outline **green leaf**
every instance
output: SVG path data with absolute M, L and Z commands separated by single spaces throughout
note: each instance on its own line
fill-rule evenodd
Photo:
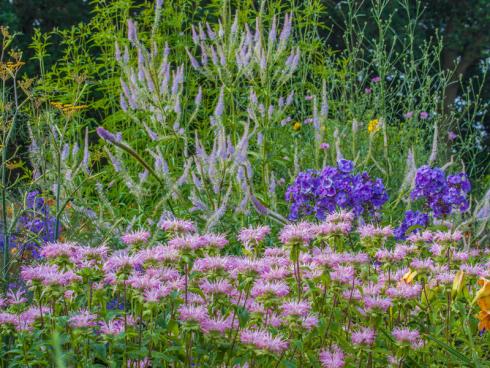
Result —
M 433 341 L 443 348 L 446 351 L 463 363 L 471 367 L 475 367 L 475 363 L 473 362 L 468 358 L 464 355 L 459 352 L 449 345 L 442 341 L 428 334 L 426 336 L 428 339 Z

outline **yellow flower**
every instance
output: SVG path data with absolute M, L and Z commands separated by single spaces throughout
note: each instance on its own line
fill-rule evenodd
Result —
M 410 270 L 404 274 L 401 281 L 399 282 L 404 282 L 408 284 L 410 284 L 414 281 L 413 280 L 418 273 L 417 271 L 412 271 Z
M 380 120 L 378 119 L 372 119 L 374 120 L 370 120 L 368 124 L 368 132 L 370 133 L 374 133 L 378 131 L 379 131 L 380 127 Z
M 301 124 L 300 122 L 296 122 L 295 124 L 294 122 L 293 129 L 293 130 L 297 131 L 301 128 Z
M 60 102 L 51 102 L 51 105 L 56 108 L 60 110 L 64 113 L 68 115 L 70 115 L 75 112 L 79 111 L 88 107 L 87 105 L 78 105 L 68 104 L 64 104 Z

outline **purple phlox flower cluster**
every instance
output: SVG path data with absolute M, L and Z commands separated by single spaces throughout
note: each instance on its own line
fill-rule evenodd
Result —
M 412 233 L 421 231 L 420 228 L 424 228 L 428 226 L 429 222 L 429 216 L 426 214 L 419 211 L 410 211 L 405 211 L 405 216 L 400 226 L 395 229 L 394 233 L 397 240 L 401 240 L 406 239 L 407 235 Z M 411 231 L 407 233 L 408 229 Z
M 14 248 L 23 253 L 30 253 L 34 259 L 39 258 L 39 243 L 51 242 L 55 240 L 55 228 L 56 218 L 51 213 L 50 208 L 45 200 L 39 191 L 35 190 L 27 193 L 25 200 L 25 210 L 18 219 L 15 230 L 9 236 L 9 247 Z M 4 248 L 4 229 L 0 227 L 0 247 Z
M 291 203 L 289 218 L 294 220 L 302 216 L 314 215 L 321 220 L 325 219 L 327 215 L 339 209 L 350 209 L 357 216 L 365 213 L 374 214 L 389 199 L 381 179 L 371 179 L 366 172 L 353 174 L 354 165 L 352 161 L 340 159 L 335 167 L 327 166 L 322 171 L 310 170 L 299 173 L 294 182 L 286 191 L 286 200 Z
M 436 218 L 441 218 L 452 213 L 453 209 L 457 209 L 461 212 L 468 211 L 469 205 L 467 195 L 471 189 L 471 185 L 465 173 L 461 173 L 446 176 L 443 170 L 439 168 L 435 168 L 425 165 L 418 169 L 415 180 L 415 186 L 411 193 L 412 200 L 423 199 L 425 204 L 431 209 Z

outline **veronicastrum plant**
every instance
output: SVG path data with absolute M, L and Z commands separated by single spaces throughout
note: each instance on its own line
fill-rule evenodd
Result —
M 413 37 L 419 14 L 402 1 L 399 8 L 409 16 L 402 38 L 392 36 L 387 1 L 373 3 L 372 11 L 374 35 L 358 25 L 363 16 L 353 3 L 348 2 L 338 7 L 345 19 L 345 51 L 334 54 L 321 36 L 320 20 L 326 9 L 313 0 L 302 6 L 281 7 L 263 2 L 259 8 L 238 5 L 235 13 L 227 3 L 211 7 L 207 19 L 198 14 L 201 8 L 158 2 L 139 8 L 127 1 L 119 0 L 109 4 L 97 0 L 95 15 L 90 24 L 57 35 L 67 47 L 64 59 L 43 78 L 40 89 L 51 94 L 61 89 L 68 97 L 67 103 L 92 100 L 90 107 L 107 118 L 100 124 L 132 151 L 123 150 L 113 145 L 96 146 L 91 157 L 93 168 L 100 173 L 100 185 L 90 190 L 98 199 L 92 206 L 73 203 L 79 207 L 91 207 L 102 216 L 97 222 L 108 224 L 107 217 L 121 217 L 120 228 L 156 222 L 163 210 L 180 215 L 192 209 L 206 227 L 219 226 L 219 218 L 251 222 L 250 214 L 270 217 L 281 222 L 288 211 L 284 197 L 287 185 L 303 170 L 334 166 L 341 157 L 353 160 L 358 168 L 383 179 L 393 203 L 387 216 L 400 218 L 401 207 L 411 207 L 407 196 L 417 167 L 425 164 L 445 166 L 451 171 L 460 156 L 471 157 L 470 144 L 463 143 L 457 132 L 447 132 L 444 124 L 449 119 L 460 121 L 470 131 L 469 123 L 479 101 L 470 94 L 462 98 L 468 101 L 449 115 L 441 111 L 442 92 L 450 77 L 438 69 L 439 42 L 430 43 L 418 48 Z M 63 82 L 72 73 L 82 84 Z M 95 50 L 102 55 L 100 59 L 91 58 L 88 50 Z M 452 133 L 448 151 L 442 143 Z M 205 171 L 200 161 L 211 158 Z M 74 140 L 82 144 L 82 134 L 75 134 Z M 95 127 L 91 119 L 86 117 L 85 124 Z M 474 163 L 468 163 L 470 172 L 474 172 Z M 240 147 L 241 153 L 238 158 L 234 152 Z M 75 46 L 75 38 L 84 40 Z M 470 142 L 476 137 L 469 133 Z

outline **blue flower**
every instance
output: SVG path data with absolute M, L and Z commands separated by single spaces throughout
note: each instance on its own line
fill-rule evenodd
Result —
M 389 199 L 381 179 L 372 180 L 366 172 L 358 174 L 351 173 L 354 167 L 354 162 L 346 160 L 339 160 L 337 167 L 327 166 L 320 171 L 314 170 L 309 170 L 299 173 L 294 182 L 286 191 L 286 200 L 291 203 L 289 218 L 295 220 L 303 216 L 314 214 L 318 219 L 323 220 L 327 214 L 332 212 L 339 208 L 353 210 L 357 216 L 366 213 L 373 215 Z

